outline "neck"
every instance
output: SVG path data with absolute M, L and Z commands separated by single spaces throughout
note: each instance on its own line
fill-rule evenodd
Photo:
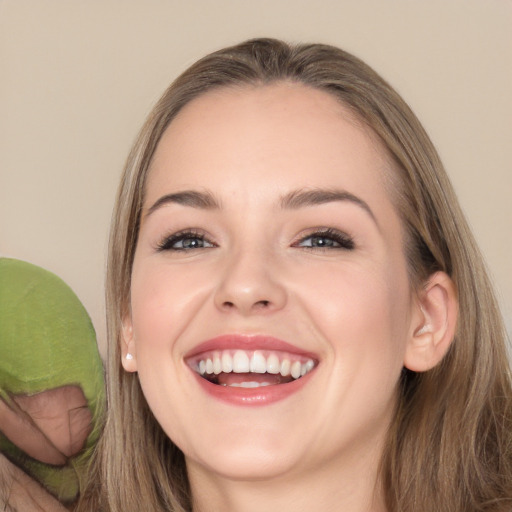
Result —
M 268 479 L 260 478 L 249 480 L 240 480 L 216 474 L 188 460 L 187 466 L 193 499 L 193 512 L 208 512 L 212 510 L 222 510 L 226 512 L 281 512 L 288 509 L 297 512 L 320 510 L 327 512 L 386 512 L 378 470 L 381 450 L 368 451 L 366 456 L 361 457 L 360 451 L 351 457 L 344 457 L 344 463 L 342 468 L 337 457 L 317 468 L 310 468 L 304 472 L 291 472 Z

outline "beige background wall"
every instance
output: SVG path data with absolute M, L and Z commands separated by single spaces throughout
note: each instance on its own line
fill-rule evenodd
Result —
M 31 261 L 57 273 L 76 291 L 93 318 L 100 340 L 104 344 L 103 297 L 104 259 L 110 213 L 118 177 L 129 146 L 148 111 L 172 78 L 204 53 L 249 37 L 272 36 L 294 41 L 319 41 L 338 45 L 362 57 L 394 85 L 419 115 L 439 150 L 495 278 L 510 331 L 512 320 L 512 134 L 512 0 L 220 0 L 212 1 L 144 0 L 0 0 L 0 254 Z

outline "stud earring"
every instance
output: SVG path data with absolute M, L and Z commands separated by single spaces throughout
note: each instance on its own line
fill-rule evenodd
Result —
M 125 357 L 127 361 L 128 360 L 132 360 L 133 359 L 133 355 L 131 353 L 127 353 Z

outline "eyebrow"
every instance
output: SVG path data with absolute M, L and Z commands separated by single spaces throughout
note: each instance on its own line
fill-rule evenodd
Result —
M 339 201 L 340 202 L 348 201 L 360 207 L 367 212 L 376 224 L 378 225 L 377 219 L 369 206 L 365 201 L 351 193 L 343 190 L 331 189 L 304 189 L 291 192 L 280 199 L 282 209 L 296 209 Z
M 334 202 L 343 202 L 348 201 L 360 207 L 369 214 L 378 227 L 379 225 L 373 212 L 369 206 L 365 201 L 351 193 L 343 190 L 331 189 L 316 189 L 303 189 L 293 191 L 280 198 L 280 205 L 282 209 L 297 209 Z M 179 192 L 168 194 L 161 197 L 150 207 L 146 213 L 146 217 L 150 215 L 156 210 L 168 204 L 177 204 L 194 208 L 212 210 L 221 208 L 221 204 L 211 192 L 205 191 L 186 190 Z
M 190 190 L 168 194 L 161 197 L 148 209 L 146 216 L 151 215 L 154 211 L 167 204 L 178 204 L 195 208 L 212 210 L 213 209 L 220 209 L 220 204 L 210 192 L 203 192 Z

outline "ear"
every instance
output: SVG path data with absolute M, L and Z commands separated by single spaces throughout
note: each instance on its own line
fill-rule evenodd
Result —
M 130 313 L 129 315 L 128 313 L 123 320 L 122 324 L 121 343 L 120 349 L 122 366 L 128 372 L 136 372 L 137 368 L 135 344 L 133 333 L 133 327 Z
M 428 280 L 424 286 L 418 293 L 417 299 L 412 316 L 411 331 L 404 358 L 404 366 L 410 370 L 417 372 L 422 372 L 432 369 L 440 362 L 448 350 L 454 338 L 458 313 L 458 301 L 455 286 L 450 277 L 445 272 L 435 272 Z

